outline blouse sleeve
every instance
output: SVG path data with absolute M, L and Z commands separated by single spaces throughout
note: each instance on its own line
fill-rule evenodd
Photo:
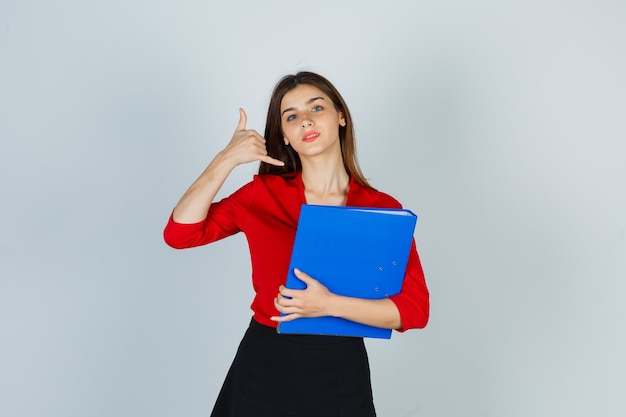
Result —
M 389 297 L 395 304 L 399 311 L 402 323 L 402 328 L 398 329 L 401 332 L 415 328 L 423 328 L 428 324 L 430 307 L 429 300 L 429 292 L 425 281 L 425 277 L 416 247 L 415 241 L 413 238 L 411 246 L 404 279 L 400 293 Z M 383 193 L 378 193 L 379 200 L 377 203 L 379 207 L 389 207 L 402 208 L 402 204 L 392 197 Z
M 424 328 L 428 322 L 429 316 L 429 293 L 426 284 L 424 274 L 414 240 L 413 239 L 401 292 L 389 298 L 397 305 L 402 321 L 402 328 L 397 330 L 402 332 L 414 328 Z
M 165 227 L 163 234 L 165 242 L 173 248 L 180 249 L 199 246 L 211 243 L 237 233 L 242 230 L 248 209 L 252 203 L 254 196 L 255 180 L 245 185 L 228 197 L 211 204 L 205 219 L 197 223 L 185 224 L 174 221 L 172 212 Z

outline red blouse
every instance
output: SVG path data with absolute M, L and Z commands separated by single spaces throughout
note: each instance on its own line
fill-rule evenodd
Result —
M 301 205 L 306 203 L 303 184 L 299 172 L 292 179 L 274 175 L 255 175 L 253 180 L 226 198 L 211 204 L 206 219 L 194 224 L 175 223 L 171 215 L 164 231 L 165 242 L 173 248 L 181 249 L 208 244 L 241 231 L 245 233 L 249 245 L 252 268 L 252 282 L 256 294 L 251 306 L 256 322 L 275 328 L 278 324 L 269 318 L 279 314 L 273 303 L 279 287 L 286 280 Z M 400 331 L 425 327 L 429 317 L 429 295 L 420 261 L 413 241 L 402 289 L 399 294 L 389 297 L 396 304 L 404 327 Z M 346 204 L 350 206 L 392 208 L 401 208 L 400 202 L 385 193 L 366 188 L 351 179 Z

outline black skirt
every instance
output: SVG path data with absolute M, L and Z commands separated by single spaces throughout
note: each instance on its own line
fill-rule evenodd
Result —
M 373 404 L 369 365 L 363 339 L 351 337 L 297 335 L 279 335 L 274 328 L 262 325 L 252 320 L 242 340 L 210 417 L 372 417 L 376 415 Z

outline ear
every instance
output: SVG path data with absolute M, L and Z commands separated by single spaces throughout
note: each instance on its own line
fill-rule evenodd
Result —
M 347 123 L 345 118 L 343 114 L 343 113 L 340 112 L 339 115 L 340 116 L 339 121 L 339 125 L 343 127 L 345 127 Z
M 283 139 L 284 139 L 285 146 L 288 146 L 289 145 L 289 141 L 285 135 Z

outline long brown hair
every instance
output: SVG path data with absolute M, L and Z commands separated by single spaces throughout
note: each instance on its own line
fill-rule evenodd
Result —
M 310 85 L 316 87 L 331 99 L 336 110 L 342 113 L 346 122 L 346 126 L 339 126 L 339 136 L 344 167 L 349 175 L 358 183 L 368 188 L 372 188 L 365 178 L 361 170 L 357 159 L 355 137 L 351 116 L 348 108 L 343 98 L 331 82 L 321 75 L 310 72 L 299 72 L 294 75 L 286 75 L 278 82 L 273 91 L 270 101 L 267 115 L 265 131 L 266 147 L 269 155 L 286 163 L 283 167 L 261 162 L 259 169 L 259 174 L 274 174 L 284 176 L 290 176 L 302 168 L 299 156 L 290 145 L 284 145 L 280 108 L 284 95 L 300 85 Z

